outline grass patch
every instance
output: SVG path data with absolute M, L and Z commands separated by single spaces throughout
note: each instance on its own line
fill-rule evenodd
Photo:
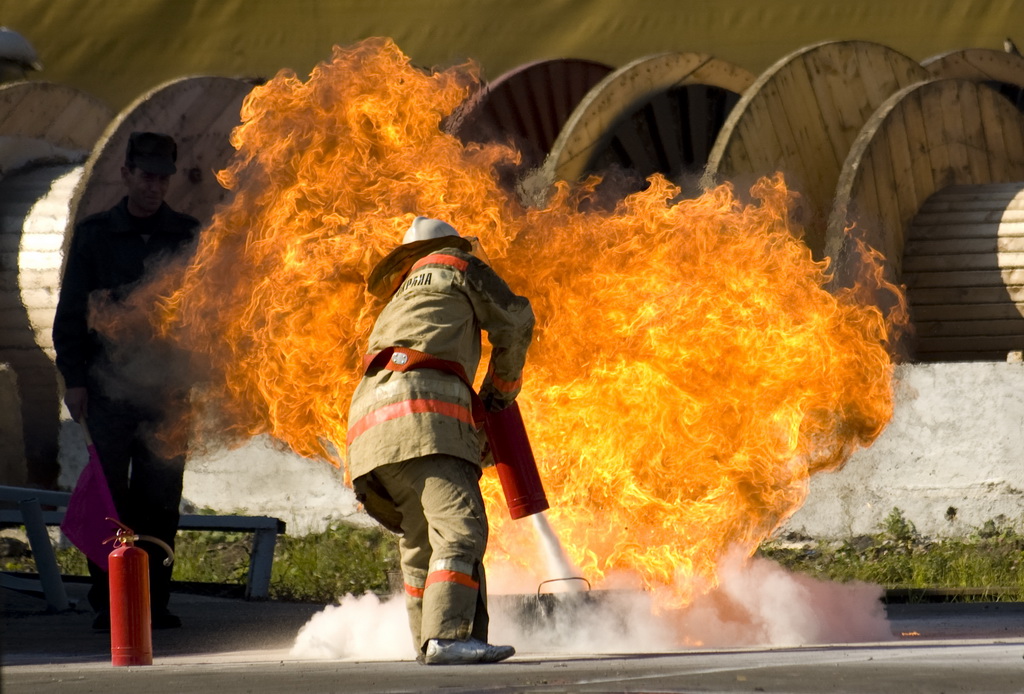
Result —
M 968 537 L 936 539 L 923 538 L 899 509 L 892 509 L 879 533 L 833 542 L 817 542 L 769 541 L 760 546 L 759 554 L 775 561 L 789 569 L 827 580 L 842 582 L 857 580 L 878 584 L 888 589 L 906 591 L 943 590 L 959 594 L 960 599 L 1018 601 L 1024 600 L 1024 535 L 990 521 Z
M 322 602 L 333 602 L 346 594 L 359 595 L 370 592 L 386 595 L 391 592 L 389 577 L 399 571 L 398 537 L 378 527 L 362 528 L 337 524 L 320 533 L 311 534 L 301 538 L 281 537 L 276 550 L 270 590 L 271 597 L 287 600 Z

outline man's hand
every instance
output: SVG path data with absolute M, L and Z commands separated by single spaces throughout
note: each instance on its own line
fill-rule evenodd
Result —
M 64 402 L 73 420 L 77 422 L 81 420 L 81 417 L 85 414 L 88 400 L 88 395 L 86 387 L 75 387 L 67 389 L 65 393 Z

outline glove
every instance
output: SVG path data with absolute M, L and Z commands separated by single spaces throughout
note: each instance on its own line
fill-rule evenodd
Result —
M 514 400 L 514 398 L 509 399 L 507 395 L 500 392 L 489 383 L 484 383 L 481 388 L 480 396 L 485 408 L 489 412 L 498 412 L 508 407 Z

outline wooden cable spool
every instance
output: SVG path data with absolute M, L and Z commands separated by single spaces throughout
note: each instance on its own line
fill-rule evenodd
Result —
M 1004 358 L 1015 338 L 986 340 L 983 315 L 1010 315 L 1010 304 L 1016 304 L 1021 272 L 1015 252 L 998 248 L 1016 248 L 1017 227 L 998 224 L 1009 208 L 999 209 L 1000 204 L 1012 202 L 1004 186 L 981 196 L 977 187 L 1024 181 L 1024 117 L 1009 101 L 989 87 L 971 80 L 945 79 L 916 84 L 894 93 L 865 123 L 844 164 L 826 232 L 825 252 L 833 261 L 836 287 L 855 285 L 863 268 L 857 248 L 858 239 L 883 253 L 887 279 L 906 286 L 913 319 L 930 323 L 907 345 L 913 357 L 921 360 Z M 964 195 L 963 189 L 949 187 L 974 186 L 961 203 L 981 207 L 970 214 L 953 206 L 954 195 Z M 946 200 L 931 197 L 949 188 Z M 939 328 L 938 324 L 960 323 L 956 328 Z
M 968 48 L 944 53 L 922 61 L 922 65 L 936 78 L 953 78 L 968 79 L 985 83 L 994 88 L 1016 105 L 1018 109 L 1024 110 L 1024 56 L 997 50 L 978 48 Z
M 564 126 L 542 167 L 540 188 L 547 190 L 556 180 L 575 181 L 591 173 L 603 173 L 613 166 L 631 172 L 642 180 L 657 171 L 676 181 L 688 175 L 697 176 L 703 167 L 719 129 L 739 97 L 755 81 L 752 73 L 706 54 L 690 53 L 663 53 L 636 60 L 608 75 L 583 98 Z
M 1005 360 L 1008 353 L 1024 350 L 1024 182 L 956 185 L 944 188 L 927 199 L 909 227 L 904 251 L 902 279 L 906 285 L 914 330 L 911 343 L 914 359 L 923 361 Z
M 510 142 L 523 154 L 520 170 L 538 166 L 554 143 L 556 138 L 575 107 L 591 88 L 613 70 L 610 66 L 593 61 L 576 59 L 557 59 L 533 62 L 516 68 L 491 81 L 467 100 L 447 121 L 446 129 L 466 143 Z
M 15 374 L 19 391 L 28 483 L 51 487 L 57 479 L 57 446 L 60 416 L 60 390 L 55 368 L 51 333 L 57 301 L 69 199 L 83 172 L 83 165 L 41 162 L 8 175 L 0 184 L 0 285 L 0 362 L 9 363 Z
M 741 190 L 757 178 L 782 171 L 790 188 L 801 194 L 793 217 L 805 228 L 805 241 L 816 258 L 823 257 L 825 223 L 843 162 L 866 121 L 891 94 L 913 83 L 928 79 L 930 74 L 915 61 L 885 46 L 863 41 L 821 42 L 787 55 L 764 72 L 744 94 L 727 119 L 709 157 L 704 181 L 707 186 L 719 181 L 734 181 Z
M 0 136 L 30 138 L 44 141 L 56 147 L 77 150 L 90 151 L 114 115 L 110 108 L 92 96 L 72 87 L 44 82 L 24 81 L 0 85 Z
M 8 481 L 50 486 L 56 482 L 60 398 L 51 337 L 68 211 L 68 201 L 81 177 L 85 158 L 114 115 L 105 104 L 76 88 L 39 81 L 22 81 L 0 85 L 0 244 L 0 363 L 8 364 L 7 388 L 16 383 L 17 395 L 12 391 L 3 396 L 17 401 L 20 410 L 12 420 L 20 423 L 18 454 L 24 453 L 26 469 Z

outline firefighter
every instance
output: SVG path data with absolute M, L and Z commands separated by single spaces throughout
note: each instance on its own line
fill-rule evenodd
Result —
M 513 656 L 514 647 L 489 645 L 484 558 L 489 529 L 479 483 L 486 446 L 478 425 L 484 410 L 498 411 L 512 403 L 520 389 L 523 366 L 535 319 L 528 299 L 515 295 L 486 261 L 476 239 L 460 236 L 452 226 L 440 220 L 417 216 L 398 247 L 378 263 L 368 278 L 368 290 L 380 299 L 390 299 L 378 317 L 370 337 L 364 376 L 353 394 L 348 421 L 348 463 L 356 495 L 369 514 L 401 537 L 400 548 L 408 616 L 418 661 L 428 664 L 490 663 Z M 493 351 L 478 397 L 471 387 L 481 356 L 481 330 L 486 331 Z

